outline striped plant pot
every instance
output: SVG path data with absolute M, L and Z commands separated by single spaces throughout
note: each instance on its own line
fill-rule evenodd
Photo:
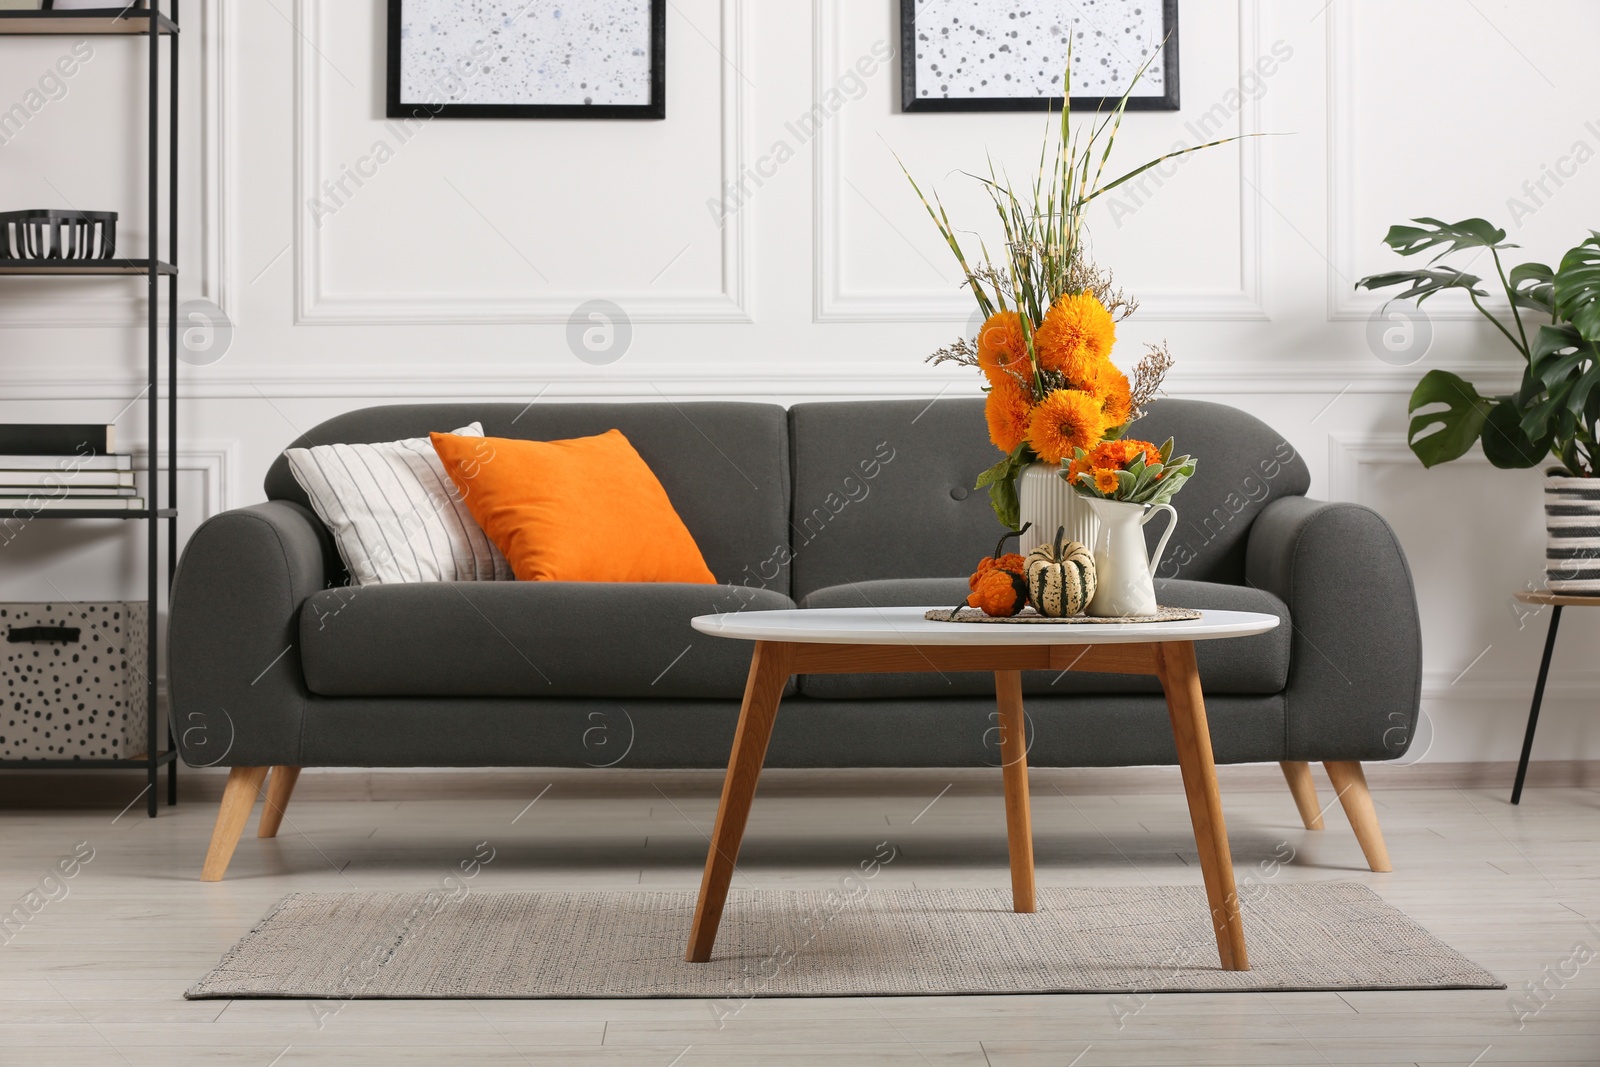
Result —
M 1060 475 L 1062 468 L 1053 464 L 1037 462 L 1023 466 L 1018 477 L 1019 512 L 1021 524 L 1032 524 L 1019 540 L 1018 552 L 1025 556 L 1040 545 L 1053 543 L 1057 529 L 1065 527 L 1067 541 L 1077 541 L 1092 551 L 1101 522 L 1083 497 L 1075 491 Z
M 1552 472 L 1545 475 L 1545 507 L 1547 531 L 1546 585 L 1551 592 L 1581 595 L 1600 595 L 1600 478 L 1583 478 Z

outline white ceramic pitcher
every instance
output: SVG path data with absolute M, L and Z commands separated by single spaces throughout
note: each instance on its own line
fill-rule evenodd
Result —
M 1152 580 L 1163 552 L 1176 526 L 1177 512 L 1168 504 L 1151 505 L 1084 497 L 1099 520 L 1099 529 L 1092 551 L 1095 567 L 1096 591 L 1086 610 L 1087 614 L 1098 617 L 1149 616 L 1158 612 Z M 1147 556 L 1143 527 L 1160 512 L 1169 513 L 1170 521 L 1152 556 Z

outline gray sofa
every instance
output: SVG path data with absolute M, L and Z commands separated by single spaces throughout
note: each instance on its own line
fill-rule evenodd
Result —
M 658 475 L 722 586 L 493 582 L 349 587 L 332 541 L 280 456 L 265 478 L 267 501 L 210 518 L 187 542 L 172 595 L 169 668 L 173 723 L 186 762 L 234 768 L 205 877 L 220 877 L 259 789 L 268 793 L 261 833 L 274 832 L 300 767 L 521 766 L 721 767 L 727 760 L 751 647 L 693 632 L 693 615 L 793 607 L 952 605 L 966 592 L 965 576 L 993 547 L 999 528 L 973 476 L 994 460 L 977 399 L 774 404 L 718 403 L 401 405 L 357 410 L 322 423 L 293 444 L 387 441 L 481 421 L 487 435 L 552 440 L 621 428 Z M 1217 762 L 1280 761 L 1309 827 L 1317 810 L 1307 763 L 1321 760 L 1340 791 L 1375 868 L 1387 866 L 1359 764 L 1404 754 L 1420 707 L 1420 626 L 1407 562 L 1390 527 L 1370 508 L 1305 499 L 1309 471 L 1282 436 L 1252 416 L 1222 405 L 1169 399 L 1155 403 L 1137 433 L 1199 456 L 1199 472 L 1175 501 L 1180 519 L 1158 574 L 1162 603 L 1271 612 L 1285 621 L 1272 633 L 1197 647 Z M 800 677 L 791 683 L 770 748 L 768 766 L 998 766 L 992 679 L 983 674 Z M 1176 763 L 1166 709 L 1154 678 L 1038 671 L 1025 677 L 1033 766 L 1110 766 Z

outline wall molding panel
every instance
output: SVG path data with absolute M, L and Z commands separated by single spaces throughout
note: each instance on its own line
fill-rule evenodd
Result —
M 329 291 L 322 269 L 331 252 L 312 216 L 302 208 L 325 175 L 321 155 L 323 59 L 322 23 L 326 0 L 296 0 L 297 31 L 294 58 L 296 191 L 296 325 L 380 325 L 413 324 L 470 325 L 565 323 L 576 307 L 597 294 L 593 290 L 556 292 L 516 299 L 423 293 L 342 293 Z M 748 294 L 745 211 L 730 212 L 722 227 L 718 290 L 700 295 L 671 295 L 644 289 L 607 288 L 604 295 L 626 309 L 633 322 L 686 323 L 747 323 L 753 320 L 746 306 Z M 720 0 L 719 50 L 725 58 L 721 65 L 721 188 L 709 191 L 714 198 L 743 175 L 748 151 L 746 70 L 751 52 L 747 0 Z M 683 17 L 674 5 L 668 14 Z
M 1326 96 L 1328 188 L 1327 316 L 1329 321 L 1366 321 L 1387 302 L 1390 296 L 1353 288 L 1361 273 L 1356 266 L 1355 250 L 1363 239 L 1378 242 L 1377 230 L 1365 239 L 1358 234 L 1354 206 L 1359 169 L 1356 151 L 1356 119 L 1351 105 L 1349 64 L 1355 52 L 1355 5 L 1333 2 L 1324 11 L 1326 31 Z M 1480 317 L 1472 307 L 1450 308 L 1434 301 L 1427 306 L 1428 318 L 1434 321 L 1478 321 Z M 1383 227 L 1399 220 L 1384 221 Z
M 821 323 L 912 322 L 965 322 L 973 315 L 972 302 L 964 288 L 911 293 L 875 293 L 845 289 L 841 276 L 845 245 L 841 207 L 847 193 L 838 121 L 833 121 L 813 143 L 814 321 Z M 1141 290 L 1139 316 L 1141 321 L 1265 321 L 1262 236 L 1261 153 L 1255 137 L 1238 142 L 1242 178 L 1240 196 L 1240 275 L 1238 290 Z M 838 28 L 840 0 L 813 0 L 813 105 L 818 104 L 825 88 L 833 85 L 840 74 Z M 1263 0 L 1238 0 L 1240 56 L 1259 56 Z M 1259 132 L 1261 125 L 1260 97 L 1245 104 L 1238 116 L 1240 133 Z M 889 72 L 897 77 L 900 48 L 896 37 L 896 56 Z
M 1397 433 L 1351 433 L 1335 432 L 1329 434 L 1329 496 L 1335 500 L 1357 502 L 1362 467 L 1376 465 L 1402 465 L 1420 468 L 1420 463 L 1410 449 L 1406 435 Z M 1475 446 L 1472 450 L 1454 462 L 1462 465 L 1487 468 L 1491 466 L 1479 447 Z
M 203 511 L 197 516 L 183 515 L 186 522 L 192 518 L 195 524 L 242 504 L 237 492 L 240 441 L 186 440 L 180 438 L 174 468 L 181 473 L 199 474 L 202 482 Z M 149 450 L 140 443 L 130 449 L 134 471 L 145 473 L 149 471 Z M 158 454 L 162 470 L 166 468 L 168 453 L 163 448 Z M 163 486 L 163 507 L 168 504 Z

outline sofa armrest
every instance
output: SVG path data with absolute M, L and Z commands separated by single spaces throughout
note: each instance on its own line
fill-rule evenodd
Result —
M 169 689 L 173 730 L 182 758 L 194 766 L 298 766 L 307 690 L 304 683 L 297 638 L 301 604 L 326 584 L 337 555 L 326 529 L 312 513 L 296 503 L 273 501 L 227 512 L 209 519 L 196 530 L 184 550 L 172 589 L 169 634 Z
M 1378 513 L 1361 505 L 1287 497 L 1272 502 L 1252 523 L 1247 544 L 1246 581 L 1286 601 L 1293 628 L 1289 676 L 1285 694 L 1286 759 L 1306 761 L 1385 760 L 1404 755 L 1413 737 L 1420 705 L 1422 658 L 1420 623 L 1411 572 L 1394 531 Z

